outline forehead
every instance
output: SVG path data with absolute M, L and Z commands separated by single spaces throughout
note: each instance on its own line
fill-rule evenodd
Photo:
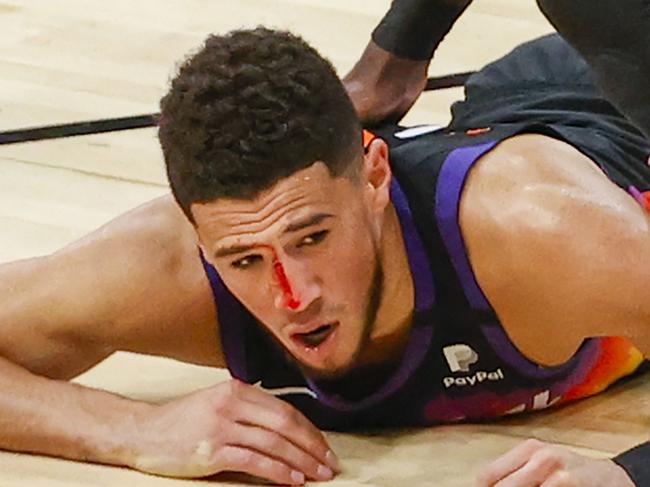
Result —
M 193 204 L 191 209 L 196 222 L 197 230 L 202 239 L 207 237 L 212 240 L 251 233 L 259 233 L 280 226 L 285 226 L 297 220 L 308 217 L 316 212 L 333 213 L 345 196 L 346 191 L 352 187 L 352 181 L 344 177 L 332 178 L 325 164 L 317 162 L 311 166 L 295 173 L 279 181 L 272 187 L 251 200 L 222 198 L 213 202 Z

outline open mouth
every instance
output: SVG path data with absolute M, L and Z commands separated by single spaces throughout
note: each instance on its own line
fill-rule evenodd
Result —
M 292 338 L 305 347 L 312 349 L 317 347 L 323 343 L 331 334 L 335 327 L 334 324 L 326 324 L 306 333 L 296 333 L 292 335 Z

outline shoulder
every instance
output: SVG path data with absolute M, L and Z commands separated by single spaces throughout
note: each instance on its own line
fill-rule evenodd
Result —
M 539 134 L 523 134 L 504 140 L 480 158 L 469 173 L 463 192 L 461 204 L 461 225 L 465 220 L 464 231 L 472 232 L 469 223 L 486 231 L 490 229 L 505 231 L 525 230 L 531 235 L 544 235 L 578 229 L 565 227 L 581 212 L 594 210 L 593 217 L 609 218 L 622 204 L 626 210 L 636 207 L 628 194 L 612 182 L 594 161 L 566 142 Z
M 143 204 L 115 218 L 88 235 L 55 253 L 51 256 L 54 261 L 64 256 L 71 258 L 75 256 L 85 257 L 89 254 L 96 254 L 98 264 L 102 263 L 101 254 L 106 252 L 117 253 L 124 259 L 131 259 L 143 262 L 151 261 L 160 266 L 175 266 L 185 255 L 189 249 L 197 247 L 197 238 L 190 223 L 184 216 L 170 194 Z
M 624 300 L 615 296 L 616 280 L 623 277 L 614 265 L 638 266 L 643 236 L 643 215 L 630 197 L 611 182 L 592 161 L 573 147 L 561 141 L 541 135 L 520 135 L 504 141 L 478 161 L 468 177 L 461 201 L 460 222 L 471 264 L 480 285 L 514 343 L 532 360 L 549 365 L 561 363 L 570 357 L 586 337 L 615 333 L 613 318 L 609 329 L 602 329 L 602 316 L 618 314 L 625 317 Z M 625 300 L 642 299 L 629 292 Z M 635 306 L 630 300 L 629 310 Z M 621 245 L 626 242 L 629 250 Z
M 561 184 L 587 188 L 591 191 L 594 185 L 612 184 L 594 162 L 576 148 L 566 142 L 549 136 L 538 134 L 521 134 L 506 139 L 500 142 L 494 149 L 483 156 L 472 172 L 474 179 L 490 177 L 495 177 L 501 180 L 511 180 L 521 187 L 532 184 L 537 184 L 541 181 L 554 184 Z
M 221 365 L 214 300 L 199 257 L 198 240 L 193 228 L 170 195 L 146 203 L 120 216 L 86 237 L 50 257 L 54 266 L 76 269 L 73 279 L 78 298 L 84 296 L 77 305 L 88 309 L 80 316 L 102 317 L 105 325 L 93 327 L 92 331 L 82 324 L 84 334 L 97 333 L 97 341 L 110 341 L 115 349 L 167 356 L 190 362 Z
M 162 265 L 175 266 L 191 252 L 196 253 L 198 242 L 196 234 L 191 224 L 183 214 L 171 195 L 167 195 L 146 203 L 132 210 L 105 227 L 109 233 L 115 232 L 115 236 L 140 245 L 134 246 L 134 251 L 138 249 L 144 254 L 148 253 Z

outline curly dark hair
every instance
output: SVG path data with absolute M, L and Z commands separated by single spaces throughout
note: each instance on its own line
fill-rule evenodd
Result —
M 259 27 L 253 30 L 237 30 L 223 36 L 211 35 L 201 49 L 182 64 L 176 77 L 172 80 L 170 91 L 161 101 L 159 137 L 173 194 L 190 221 L 194 221 L 189 208 L 193 203 L 214 201 L 222 197 L 251 199 L 281 179 L 318 161 L 325 162 L 332 177 L 356 174 L 361 153 L 361 128 L 353 107 L 332 65 L 302 39 L 290 33 Z

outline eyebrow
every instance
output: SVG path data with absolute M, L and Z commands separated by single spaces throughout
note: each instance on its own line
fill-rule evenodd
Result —
M 289 233 L 294 233 L 309 227 L 317 225 L 325 220 L 333 217 L 334 215 L 326 213 L 317 213 L 309 217 L 291 223 L 286 226 L 282 233 L 284 234 Z M 260 246 L 263 247 L 263 245 L 255 244 L 249 245 L 243 244 L 241 245 L 234 245 L 218 248 L 214 255 L 218 258 L 243 253 Z

